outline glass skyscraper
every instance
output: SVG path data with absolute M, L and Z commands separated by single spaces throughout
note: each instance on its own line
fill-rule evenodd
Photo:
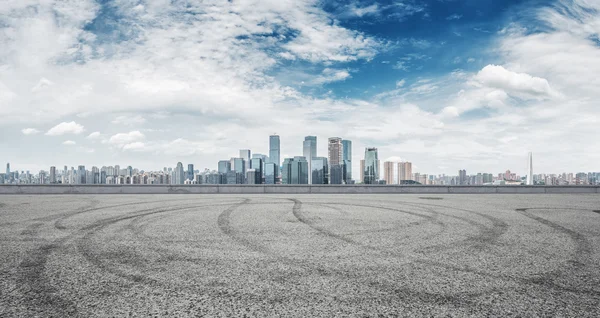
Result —
M 274 184 L 276 183 L 277 171 L 280 169 L 275 165 L 277 164 L 273 163 L 269 162 L 270 163 L 265 164 L 265 184 Z
M 280 165 L 281 167 L 280 156 L 280 139 L 279 135 L 271 135 L 269 138 L 269 157 L 270 163 L 275 163 L 278 168 L 277 170 L 278 172 Z
M 231 164 L 230 160 L 222 160 L 218 162 L 218 172 L 222 174 L 225 174 L 231 171 Z
M 374 184 L 378 183 L 379 177 L 379 164 L 377 148 L 366 148 L 365 151 L 364 178 L 363 182 L 366 184 Z
M 308 184 L 308 163 L 305 157 L 297 156 L 293 158 L 286 158 L 282 166 L 282 184 Z
M 348 140 L 342 140 L 342 156 L 344 167 L 344 180 L 346 184 L 350 183 L 352 179 L 352 141 Z
M 306 136 L 304 141 L 303 144 L 303 155 L 306 159 L 308 163 L 308 171 L 312 171 L 312 158 L 316 157 L 317 155 L 317 137 L 315 136 Z M 308 184 L 312 184 L 312 173 L 308 173 Z
M 314 157 L 311 164 L 312 168 L 311 172 L 312 176 L 312 184 L 328 184 L 328 173 L 329 175 L 328 166 L 328 162 L 327 158 L 323 157 Z

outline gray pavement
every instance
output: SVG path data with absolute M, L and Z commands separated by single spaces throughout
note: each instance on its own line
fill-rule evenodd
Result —
M 118 316 L 297 317 L 446 316 L 467 317 L 495 316 L 600 317 L 600 194 L 484 195 L 357 195 L 114 195 L 0 196 L 0 317 L 97 317 Z

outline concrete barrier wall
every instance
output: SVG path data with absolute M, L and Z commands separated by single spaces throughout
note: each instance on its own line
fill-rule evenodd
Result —
M 400 194 L 404 193 L 427 194 L 477 194 L 496 193 L 519 194 L 554 193 L 600 193 L 600 186 L 410 186 L 388 185 L 179 185 L 175 186 L 169 185 L 0 185 L 0 194 L 215 194 L 219 193 L 226 194 L 318 194 Z

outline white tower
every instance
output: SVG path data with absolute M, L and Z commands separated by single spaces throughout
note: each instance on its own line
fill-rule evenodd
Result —
M 527 185 L 534 185 L 533 179 L 533 175 L 532 158 L 532 152 L 529 152 L 528 157 L 528 164 L 527 181 Z

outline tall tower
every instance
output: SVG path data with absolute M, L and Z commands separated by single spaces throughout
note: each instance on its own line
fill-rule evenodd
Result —
M 343 152 L 343 162 L 345 166 L 345 174 L 344 179 L 347 184 L 352 180 L 352 141 L 348 140 L 342 140 Z
M 308 184 L 312 184 L 312 159 L 316 157 L 317 157 L 316 149 L 317 147 L 317 137 L 315 136 L 306 136 L 304 141 L 303 144 L 303 155 L 307 161 L 308 165 Z
M 528 155 L 528 162 L 527 181 L 527 185 L 534 185 L 533 179 L 533 175 L 532 158 L 532 152 L 529 152 Z
M 249 149 L 240 149 L 239 154 L 239 158 L 243 158 L 245 161 L 245 167 L 246 171 L 254 167 L 251 166 L 251 150 Z
M 393 162 L 386 162 L 388 161 L 384 162 L 384 179 L 388 185 L 394 184 L 394 167 L 395 163 Z
M 368 184 L 376 184 L 379 179 L 379 165 L 378 152 L 377 148 L 369 147 L 365 149 L 365 155 L 364 178 L 363 183 Z
M 329 180 L 329 184 L 343 184 L 344 180 L 343 157 L 343 150 L 342 139 L 337 137 L 332 137 L 328 139 L 328 149 L 329 173 L 330 173 Z
M 270 163 L 275 163 L 277 168 L 278 172 L 281 164 L 280 159 L 280 139 L 279 135 L 274 134 L 269 137 L 269 157 Z

